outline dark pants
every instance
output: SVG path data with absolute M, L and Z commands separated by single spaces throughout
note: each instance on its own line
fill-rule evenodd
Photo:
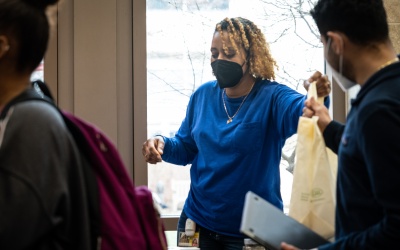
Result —
M 196 231 L 200 230 L 199 248 L 202 250 L 242 250 L 244 245 L 244 238 L 235 237 L 223 235 L 209 230 L 198 225 L 196 225 Z M 179 239 L 179 232 L 184 232 L 185 228 L 186 219 L 188 218 L 183 210 L 178 223 L 178 234 L 177 243 Z

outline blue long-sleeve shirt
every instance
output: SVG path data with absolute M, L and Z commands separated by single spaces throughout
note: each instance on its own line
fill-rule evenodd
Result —
M 352 107 L 345 126 L 335 122 L 330 123 L 323 133 L 327 146 L 338 153 L 339 164 L 337 186 L 336 233 L 336 243 L 320 246 L 318 250 L 343 249 L 399 249 L 400 231 L 400 63 L 395 63 L 381 70 L 375 74 L 364 84 L 356 98 L 352 102 Z
M 163 157 L 164 161 L 181 165 L 192 164 L 190 172 L 191 180 L 190 190 L 184 208 L 185 213 L 198 224 L 210 230 L 226 235 L 242 237 L 239 230 L 245 195 L 250 189 L 282 210 L 283 206 L 280 191 L 280 179 L 279 168 L 281 157 L 281 151 L 286 139 L 297 132 L 298 120 L 304 106 L 305 96 L 284 85 L 264 80 L 257 82 L 231 123 L 227 124 L 227 117 L 222 99 L 222 91 L 218 86 L 216 81 L 206 83 L 199 87 L 191 97 L 187 109 L 186 116 L 174 138 L 165 138 L 165 145 Z M 224 95 L 228 112 L 231 116 L 237 111 L 244 98 L 229 98 Z

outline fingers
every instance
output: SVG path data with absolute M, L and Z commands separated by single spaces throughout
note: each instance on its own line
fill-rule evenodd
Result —
M 319 106 L 323 104 L 318 103 L 314 97 L 312 97 L 308 98 L 305 102 L 305 106 L 309 109 L 313 109 L 311 110 L 316 111 L 319 107 Z
M 304 88 L 308 91 L 310 83 L 313 83 L 309 81 L 311 79 L 306 79 L 308 80 L 304 80 L 303 84 Z
M 164 147 L 164 143 L 163 142 L 159 142 L 157 146 L 157 150 L 160 155 L 164 154 L 163 153 Z
M 162 138 L 158 137 L 148 139 L 145 143 L 144 141 L 142 148 L 142 153 L 146 162 L 153 164 L 155 164 L 162 161 L 162 157 L 161 156 L 163 153 L 164 146 L 164 142 Z
M 306 117 L 310 118 L 313 116 L 317 116 L 319 117 L 318 121 L 318 125 L 322 133 L 325 129 L 332 120 L 330 117 L 328 109 L 322 104 L 318 103 L 314 98 L 315 97 L 311 97 L 305 102 L 305 106 L 303 109 L 303 116 Z
M 290 245 L 284 242 L 282 242 L 281 245 L 281 249 L 284 250 L 300 250 L 292 245 Z
M 315 115 L 319 116 L 323 109 L 324 111 L 325 107 L 325 106 L 316 101 L 316 100 L 313 96 L 305 101 L 305 106 L 303 109 L 303 115 L 304 117 L 308 117 L 310 118 Z
M 322 73 L 318 71 L 316 71 L 308 80 L 308 82 L 312 83 L 312 82 L 316 81 L 322 77 Z
M 305 117 L 312 118 L 310 117 L 314 116 L 315 112 L 312 110 L 306 107 L 303 108 L 303 112 L 302 116 Z
M 305 103 L 305 107 L 303 109 L 303 115 L 301 116 L 310 118 L 315 115 L 315 110 L 314 112 L 313 104 L 314 106 L 316 102 L 314 98 L 315 97 L 310 97 L 312 98 L 307 99 Z
M 308 80 L 304 81 L 303 86 L 304 84 L 305 89 L 308 90 L 309 84 L 313 82 L 316 82 L 317 92 L 318 96 L 321 97 L 325 97 L 329 95 L 331 91 L 331 84 L 327 76 L 326 75 L 322 75 L 322 73 L 318 71 L 316 71 Z
M 322 76 L 316 81 L 317 93 L 319 97 L 324 97 L 329 95 L 331 91 L 331 84 L 327 76 L 325 75 L 326 76 Z

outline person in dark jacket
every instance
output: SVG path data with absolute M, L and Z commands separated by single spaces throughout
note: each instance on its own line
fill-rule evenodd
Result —
M 356 84 L 361 86 L 359 93 L 351 103 L 351 109 L 345 125 L 332 121 L 326 108 L 312 99 L 307 101 L 303 115 L 309 117 L 315 115 L 319 116 L 318 125 L 324 136 L 327 146 L 338 154 L 338 165 L 336 223 L 336 235 L 334 243 L 319 246 L 318 250 L 337 249 L 398 249 L 400 234 L 400 81 L 400 62 L 388 34 L 388 27 L 384 6 L 381 0 L 319 0 L 311 13 L 319 29 L 325 50 L 325 57 L 333 72 L 333 76 L 341 87 L 346 90 Z M 298 248 L 282 243 L 282 249 L 291 250 Z
M 82 176 L 81 161 L 75 144 L 59 112 L 53 106 L 41 101 L 25 101 L 11 106 L 12 101 L 27 92 L 32 91 L 30 77 L 32 73 L 42 60 L 46 51 L 50 33 L 49 21 L 46 14 L 50 5 L 56 4 L 59 0 L 0 0 L 0 162 L 0 249 L 9 250 L 31 249 L 40 250 L 85 250 L 90 249 L 87 209 L 85 194 L 85 184 Z

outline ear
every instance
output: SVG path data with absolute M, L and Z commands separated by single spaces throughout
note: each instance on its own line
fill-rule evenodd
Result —
M 343 34 L 338 32 L 334 32 L 331 31 L 327 32 L 328 40 L 330 37 L 331 41 L 331 49 L 338 55 L 339 55 L 343 54 L 344 48 L 344 37 L 342 36 L 346 36 Z
M 9 50 L 10 49 L 9 42 L 7 37 L 3 35 L 0 35 L 0 58 L 4 58 L 3 57 Z

